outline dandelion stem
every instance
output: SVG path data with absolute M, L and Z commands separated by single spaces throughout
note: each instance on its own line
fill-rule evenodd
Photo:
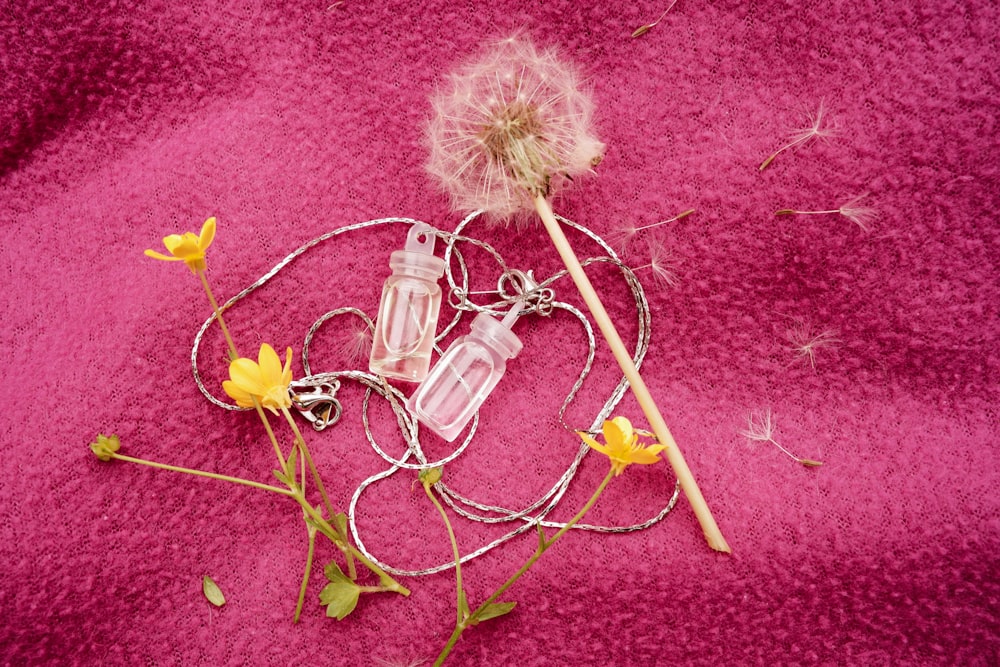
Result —
M 542 535 L 534 553 L 516 572 L 465 619 L 460 619 L 438 658 L 434 661 L 434 667 L 439 667 L 448 656 L 464 630 L 471 625 L 477 623 L 480 615 L 505 592 L 525 573 L 529 570 L 550 547 L 583 518 L 586 513 L 591 509 L 614 476 L 615 470 L 611 468 L 594 493 L 577 514 L 556 533 L 552 538 L 547 540 Z M 455 549 L 456 563 L 458 558 L 457 545 Z M 432 498 L 440 510 L 445 515 L 436 500 Z
M 534 198 L 535 207 L 559 254 L 630 385 L 632 391 L 658 441 L 667 447 L 665 452 L 677 478 L 689 501 L 703 531 L 708 544 L 714 550 L 727 553 L 731 550 L 717 525 L 693 475 L 686 463 L 662 416 L 620 336 L 561 228 L 547 200 L 539 193 Z
M 246 479 L 166 464 L 115 453 L 110 453 L 111 458 L 155 468 L 234 483 L 280 494 L 286 496 L 294 497 L 294 492 L 265 484 Z

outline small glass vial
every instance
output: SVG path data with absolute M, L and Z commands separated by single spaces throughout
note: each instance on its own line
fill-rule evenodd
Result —
M 407 407 L 418 420 L 449 442 L 454 441 L 505 373 L 507 360 L 514 358 L 522 348 L 522 343 L 510 329 L 516 319 L 522 305 L 520 301 L 505 317 L 502 322 L 485 313 L 478 314 L 472 322 L 470 333 L 456 340 L 445 353 L 425 380 L 407 402 Z
M 393 272 L 384 284 L 377 316 L 368 370 L 377 375 L 419 383 L 427 376 L 440 308 L 442 293 L 437 281 L 444 272 L 445 261 L 433 255 L 435 241 L 434 228 L 424 223 L 416 223 L 409 232 L 404 250 L 394 251 L 389 261 Z

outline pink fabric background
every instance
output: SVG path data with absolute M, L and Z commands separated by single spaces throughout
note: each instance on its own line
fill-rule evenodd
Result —
M 164 234 L 197 229 L 210 214 L 220 221 L 208 271 L 219 298 L 231 297 L 304 242 L 343 225 L 386 216 L 410 216 L 452 230 L 460 219 L 425 173 L 421 132 L 430 93 L 443 74 L 490 40 L 520 29 L 582 67 L 595 94 L 598 132 L 610 148 L 598 174 L 555 202 L 558 212 L 604 235 L 696 208 L 696 214 L 655 231 L 677 260 L 677 288 L 649 287 L 654 341 L 643 372 L 735 553 L 725 557 L 707 549 L 685 499 L 663 523 L 640 533 L 610 536 L 574 531 L 509 592 L 517 612 L 467 632 L 450 660 L 455 665 L 835 664 L 998 664 L 1000 520 L 996 456 L 998 367 L 998 6 L 994 3 L 679 2 L 659 27 L 635 41 L 629 33 L 659 15 L 666 2 L 330 2 L 95 3 L 21 1 L 0 10 L 0 251 L 5 269 L 2 335 L 3 468 L 0 477 L 0 663 L 162 665 L 404 664 L 436 655 L 454 624 L 452 573 L 407 580 L 413 596 L 367 596 L 343 623 L 322 616 L 316 577 L 300 625 L 290 621 L 305 554 L 305 534 L 293 505 L 263 493 L 93 458 L 86 445 L 99 432 L 120 434 L 125 454 L 268 481 L 274 458 L 255 418 L 222 411 L 203 399 L 192 380 L 188 358 L 194 334 L 210 312 L 196 280 L 183 268 L 142 257 Z M 557 426 L 555 411 L 583 358 L 578 324 L 561 318 L 519 325 L 526 349 L 483 412 L 482 431 L 467 453 L 445 472 L 455 489 L 486 502 L 520 505 L 548 486 L 573 456 L 578 442 Z M 389 251 L 400 245 L 404 230 L 396 225 L 322 245 L 232 311 L 229 321 L 244 351 L 265 341 L 299 350 L 308 326 L 325 311 L 350 304 L 373 314 Z M 368 547 L 394 565 L 423 568 L 449 558 L 443 526 L 409 475 L 400 473 L 371 491 L 357 519 Z M 360 439 L 361 390 L 349 388 L 342 426 L 309 438 L 335 499 L 344 507 L 359 481 L 386 467 Z M 630 470 L 610 488 L 588 521 L 622 523 L 645 519 L 665 504 L 673 485 L 663 466 Z M 519 231 L 479 227 L 476 233 L 499 246 L 513 265 L 547 276 L 559 267 L 539 228 Z M 470 599 L 481 601 L 532 552 L 535 537 L 527 535 L 465 568 Z M 751 408 L 774 410 L 779 443 L 827 465 L 812 471 L 738 435 Z M 764 173 L 756 168 L 824 100 L 837 137 L 782 154 Z M 777 208 L 833 208 L 862 193 L 879 214 L 868 234 L 841 217 L 774 217 Z M 815 371 L 789 349 L 786 332 L 798 321 L 838 331 L 839 347 L 817 351 Z M 570 412 L 570 423 L 587 426 L 615 374 L 602 345 L 592 386 Z M 570 517 L 602 477 L 607 462 L 590 457 L 554 518 Z M 317 369 L 344 368 L 339 349 L 351 332 L 331 326 L 314 343 Z M 212 330 L 201 368 L 213 384 L 224 374 L 222 337 Z M 606 287 L 611 314 L 628 329 L 634 310 L 614 283 Z M 199 590 L 202 574 L 212 575 L 229 597 L 221 611 L 210 607 Z M 457 537 L 468 552 L 494 533 L 459 520 Z M 374 410 L 375 427 L 390 428 L 389 412 Z M 573 286 L 564 283 L 557 297 L 576 302 Z M 640 421 L 631 398 L 618 411 Z M 629 263 L 646 262 L 641 243 Z

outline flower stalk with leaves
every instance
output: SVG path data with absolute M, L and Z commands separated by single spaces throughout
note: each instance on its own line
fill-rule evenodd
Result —
M 419 478 L 428 497 L 437 509 L 445 524 L 450 540 L 455 560 L 457 599 L 457 620 L 454 630 L 433 664 L 437 667 L 443 664 L 465 630 L 484 621 L 508 614 L 516 607 L 516 601 L 498 602 L 499 598 L 540 559 L 542 555 L 581 520 L 594 505 L 612 479 L 621 475 L 630 464 L 652 464 L 661 460 L 659 455 L 667 446 L 660 444 L 644 444 L 639 441 L 639 435 L 626 417 L 618 417 L 604 422 L 603 431 L 605 442 L 602 446 L 590 434 L 578 432 L 579 436 L 593 449 L 608 457 L 611 467 L 592 495 L 575 516 L 558 530 L 551 538 L 547 538 L 540 523 L 535 522 L 538 538 L 538 543 L 534 552 L 524 564 L 474 610 L 470 610 L 462 582 L 461 559 L 454 532 L 444 508 L 431 491 L 431 487 L 441 479 L 442 469 L 436 468 L 422 471 Z
M 223 389 L 240 407 L 254 408 L 261 419 L 280 466 L 272 473 L 288 488 L 282 488 L 246 479 L 164 464 L 119 454 L 120 444 L 118 437 L 100 435 L 90 448 L 101 461 L 117 460 L 234 483 L 290 497 L 300 505 L 307 530 L 308 548 L 305 568 L 293 620 L 298 620 L 303 605 L 313 561 L 317 533 L 325 536 L 345 555 L 349 575 L 344 575 L 352 584 L 357 577 L 355 561 L 359 561 L 378 577 L 380 586 L 356 586 L 358 593 L 391 591 L 409 596 L 409 591 L 351 544 L 348 535 L 346 514 L 335 512 L 304 438 L 289 410 L 292 404 L 289 386 L 292 380 L 291 349 L 287 347 L 284 366 L 272 346 L 266 343 L 261 346 L 256 361 L 240 356 L 207 279 L 206 252 L 216 236 L 216 219 L 207 219 L 198 235 L 191 232 L 168 235 L 163 240 L 169 256 L 149 249 L 145 251 L 146 256 L 165 261 L 182 261 L 198 276 L 224 334 L 230 355 L 229 379 L 223 383 Z M 264 409 L 284 416 L 294 436 L 294 444 L 286 458 L 269 421 Z M 311 475 L 327 515 L 320 508 L 314 507 L 307 497 L 306 481 Z M 341 607 L 327 614 L 341 619 L 354 608 L 357 598 L 349 609 Z M 327 566 L 328 579 L 333 567 L 340 573 L 339 567 L 332 563 Z

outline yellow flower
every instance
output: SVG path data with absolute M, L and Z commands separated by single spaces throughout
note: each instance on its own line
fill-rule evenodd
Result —
M 170 255 L 166 255 L 147 249 L 144 254 L 153 258 L 166 261 L 184 261 L 193 272 L 204 271 L 206 267 L 205 256 L 206 251 L 214 239 L 216 228 L 216 217 L 211 217 L 206 220 L 197 236 L 192 232 L 186 232 L 182 235 L 174 234 L 164 237 L 163 242 Z
M 616 476 L 620 475 L 628 465 L 633 463 L 646 464 L 653 464 L 660 460 L 658 454 L 667 447 L 661 444 L 641 446 L 630 422 L 624 417 L 618 417 L 604 422 L 603 431 L 606 444 L 602 445 L 585 432 L 578 432 L 579 436 L 592 448 L 608 456 Z
M 99 434 L 96 441 L 90 444 L 90 448 L 99 459 L 106 462 L 111 460 L 113 454 L 117 452 L 120 448 L 120 443 L 118 435 L 106 436 Z
M 286 350 L 285 364 L 283 368 L 276 352 L 269 344 L 263 343 L 260 349 L 257 362 L 247 358 L 237 358 L 230 363 L 229 371 L 231 380 L 222 382 L 223 390 L 242 407 L 253 407 L 253 398 L 277 415 L 278 409 L 289 408 L 292 404 L 288 389 L 293 377 L 290 368 L 292 351 L 290 347 Z

